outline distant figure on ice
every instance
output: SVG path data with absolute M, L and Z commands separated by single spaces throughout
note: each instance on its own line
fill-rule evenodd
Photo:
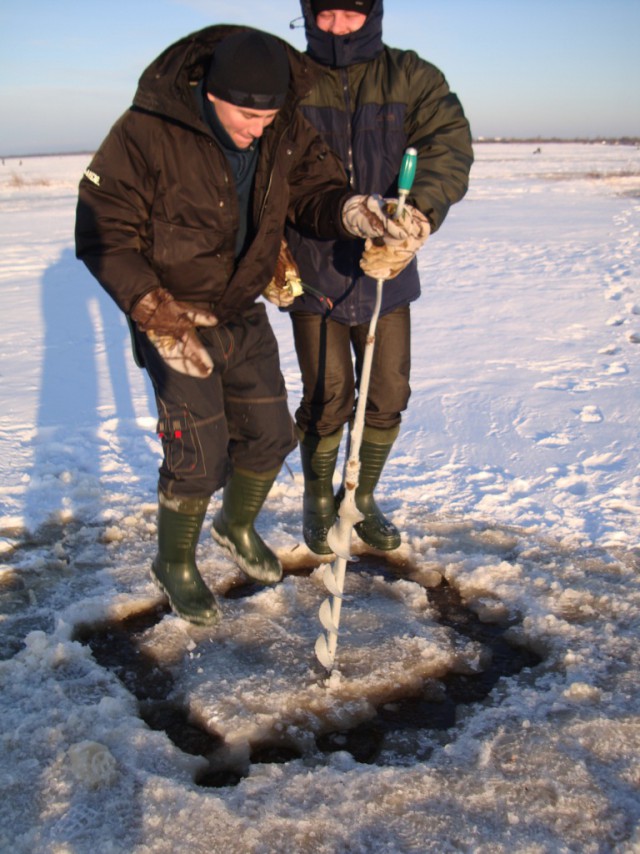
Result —
M 76 253 L 131 321 L 137 355 L 149 374 L 155 391 L 164 457 L 159 474 L 158 549 L 151 573 L 178 615 L 196 624 L 211 625 L 219 619 L 219 607 L 195 565 L 196 546 L 212 493 L 224 486 L 222 505 L 214 520 L 212 534 L 249 577 L 268 585 L 282 578 L 281 562 L 255 531 L 254 522 L 284 460 L 296 444 L 276 343 L 260 294 L 278 302 L 290 271 L 280 248 L 287 216 L 302 232 L 323 239 L 384 236 L 388 223 L 375 200 L 349 191 L 342 164 L 295 107 L 318 74 L 311 62 L 284 42 L 260 31 L 223 25 L 210 27 L 170 45 L 143 73 L 132 107 L 114 125 L 81 179 L 76 224 Z
M 406 146 L 418 149 L 417 173 L 406 209 L 420 225 L 420 236 L 411 243 L 412 254 L 402 247 L 394 266 L 399 273 L 384 289 L 380 320 L 378 325 L 360 458 L 361 468 L 355 503 L 366 518 L 354 527 L 365 544 L 386 551 L 400 546 L 400 534 L 376 504 L 373 493 L 400 428 L 401 417 L 410 397 L 410 303 L 420 296 L 420 282 L 414 255 L 426 238 L 441 225 L 451 205 L 465 196 L 473 155 L 469 125 L 460 104 L 440 71 L 413 52 L 387 47 L 382 40 L 383 0 L 301 0 L 309 56 L 327 70 L 301 104 L 301 110 L 341 158 L 354 192 L 397 195 L 397 175 Z M 315 239 L 294 224 L 287 231 L 287 239 L 304 281 L 330 298 L 334 308 L 306 293 L 295 300 L 290 312 L 303 383 L 303 397 L 295 416 L 304 474 L 303 527 L 305 541 L 312 551 L 323 556 L 332 552 L 325 538 L 337 515 L 332 480 L 344 427 L 353 417 L 355 392 L 359 384 L 368 329 L 376 296 L 375 267 L 368 267 L 366 276 L 360 264 L 366 243 L 341 239 Z M 355 378 L 351 353 L 355 353 Z

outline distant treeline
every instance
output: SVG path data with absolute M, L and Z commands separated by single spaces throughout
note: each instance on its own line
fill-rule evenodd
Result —
M 32 158 L 78 156 L 82 155 L 91 158 L 95 152 L 91 151 L 74 151 L 68 152 L 46 152 L 23 154 L 16 154 L 0 155 L 2 163 L 6 160 L 27 159 Z
M 475 144 L 484 143 L 522 143 L 539 145 L 543 144 L 558 143 L 569 143 L 619 145 L 623 145 L 636 146 L 640 145 L 640 137 L 625 137 L 608 138 L 606 137 L 586 138 L 533 137 L 529 138 L 503 137 L 479 137 L 474 140 Z
M 625 137 L 568 138 L 550 137 L 533 137 L 529 138 L 513 137 L 478 137 L 473 140 L 474 144 L 491 143 L 520 143 L 539 146 L 543 144 L 558 143 L 574 143 L 600 145 L 613 145 L 640 146 L 640 137 L 625 136 Z M 48 152 L 25 154 L 0 155 L 2 166 L 5 159 L 9 160 L 56 156 L 72 156 L 85 155 L 89 158 L 93 156 L 93 151 L 74 151 L 72 152 Z

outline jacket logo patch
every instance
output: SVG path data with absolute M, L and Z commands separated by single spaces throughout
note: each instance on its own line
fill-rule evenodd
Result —
M 100 186 L 101 179 L 99 175 L 90 169 L 88 168 L 83 172 L 86 178 L 97 186 Z

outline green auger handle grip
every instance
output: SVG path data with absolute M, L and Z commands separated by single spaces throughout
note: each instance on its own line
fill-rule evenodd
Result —
M 406 195 L 411 189 L 415 177 L 417 165 L 417 150 L 412 147 L 408 147 L 404 154 L 398 178 L 398 193 Z

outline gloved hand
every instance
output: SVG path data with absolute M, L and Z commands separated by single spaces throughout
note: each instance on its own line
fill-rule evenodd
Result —
M 431 229 L 429 221 L 425 215 L 415 207 L 405 204 L 399 218 L 395 219 L 395 212 L 398 203 L 396 199 L 385 199 L 385 208 L 390 219 L 385 237 L 385 243 L 392 245 L 396 240 L 403 242 L 408 238 L 413 241 L 414 252 L 417 252 L 429 236 Z
M 364 239 L 382 237 L 386 230 L 388 218 L 384 211 L 385 200 L 377 194 L 371 195 L 357 195 L 348 199 L 342 207 L 342 221 L 346 230 L 353 235 Z
M 399 233 L 398 236 L 391 236 L 391 228 L 384 238 L 384 242 L 368 239 L 365 244 L 365 250 L 360 262 L 361 269 L 369 276 L 376 279 L 391 279 L 398 275 L 410 262 L 427 239 L 430 233 L 430 225 L 428 220 L 418 209 L 406 204 L 399 219 L 393 220 Z
M 198 378 L 207 378 L 213 370 L 213 362 L 197 334 L 196 327 L 212 327 L 217 325 L 218 319 L 210 312 L 195 308 L 184 302 L 178 301 L 165 289 L 160 287 L 152 290 L 139 299 L 131 311 L 131 317 L 136 323 L 139 330 L 144 332 L 168 365 L 181 373 Z
M 302 295 L 303 291 L 298 268 L 285 239 L 282 239 L 274 275 L 267 287 L 263 292 L 263 296 L 270 302 L 279 307 L 287 307 L 291 305 L 297 296 Z

